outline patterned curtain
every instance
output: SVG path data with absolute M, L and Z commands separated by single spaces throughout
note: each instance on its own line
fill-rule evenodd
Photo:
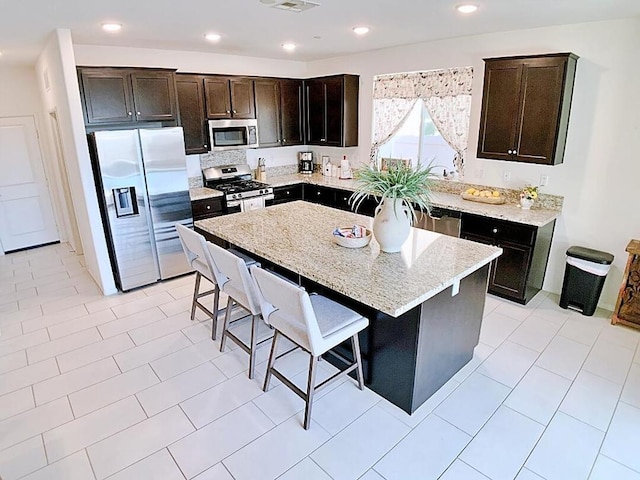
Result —
M 454 163 L 458 171 L 462 172 L 467 147 L 473 73 L 473 67 L 448 69 L 377 76 L 374 80 L 374 130 L 372 152 L 373 160 L 380 146 L 392 136 L 399 128 L 417 99 L 422 99 L 437 129 L 448 144 L 457 152 Z
M 374 103 L 373 114 L 374 122 L 373 141 L 371 151 L 371 160 L 373 164 L 376 160 L 379 147 L 391 138 L 401 126 L 415 104 L 418 98 L 407 99 L 401 98 L 384 98 L 374 99 Z
M 471 106 L 471 95 L 456 95 L 458 96 L 434 97 L 430 97 L 424 100 L 426 108 L 429 113 L 434 124 L 444 139 L 456 152 L 453 162 L 457 172 L 462 173 L 466 154 L 468 139 L 470 110 Z

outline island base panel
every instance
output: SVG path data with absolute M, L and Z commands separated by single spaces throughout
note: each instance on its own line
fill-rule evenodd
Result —
M 459 293 L 453 297 L 451 286 L 420 305 L 397 317 L 392 317 L 309 281 L 303 282 L 308 291 L 315 291 L 336 300 L 357 311 L 370 320 L 370 326 L 359 334 L 366 386 L 406 412 L 411 414 L 418 408 L 472 359 L 475 347 L 478 343 L 486 295 L 489 265 L 487 265 L 461 280 Z M 350 344 L 346 342 L 338 347 L 339 353 L 347 358 L 352 359 Z M 328 354 L 325 359 L 340 369 L 343 365 Z
M 421 315 L 418 342 L 418 354 L 415 370 L 415 382 L 411 410 L 403 409 L 411 414 L 438 390 L 472 359 L 475 346 L 478 344 L 486 296 L 489 266 L 483 267 L 461 280 L 459 293 L 451 297 L 452 287 L 448 288 L 421 305 Z

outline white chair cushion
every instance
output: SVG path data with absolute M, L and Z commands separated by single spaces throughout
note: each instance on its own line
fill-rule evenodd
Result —
M 243 259 L 244 263 L 248 266 L 250 266 L 254 264 L 260 265 L 256 260 L 240 251 L 233 248 L 229 248 L 228 251 L 239 257 Z
M 310 299 L 322 336 L 326 337 L 363 317 L 356 312 L 334 301 L 320 295 L 310 295 Z

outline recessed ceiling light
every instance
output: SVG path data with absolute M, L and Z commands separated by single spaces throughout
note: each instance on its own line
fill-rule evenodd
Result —
M 458 12 L 466 14 L 475 12 L 478 8 L 478 6 L 477 5 L 469 4 L 464 4 L 456 7 L 456 8 Z
M 358 26 L 353 28 L 353 32 L 357 34 L 358 35 L 363 35 L 369 32 L 370 31 L 369 27 L 363 26 Z
M 283 45 L 282 43 L 282 48 L 287 51 L 291 52 L 295 50 L 296 49 L 296 45 L 293 43 L 284 43 Z
M 103 30 L 107 31 L 108 32 L 114 32 L 118 31 L 122 28 L 122 24 L 112 23 L 103 23 L 102 26 Z
M 220 40 L 222 35 L 214 33 L 208 33 L 210 34 L 206 34 L 205 37 L 206 39 L 212 42 L 216 42 Z

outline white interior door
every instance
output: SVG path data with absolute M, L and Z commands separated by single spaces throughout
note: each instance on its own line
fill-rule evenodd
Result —
M 16 117 L 0 118 L 0 241 L 5 252 L 60 240 L 54 217 L 34 120 L 31 116 L 25 117 Z

